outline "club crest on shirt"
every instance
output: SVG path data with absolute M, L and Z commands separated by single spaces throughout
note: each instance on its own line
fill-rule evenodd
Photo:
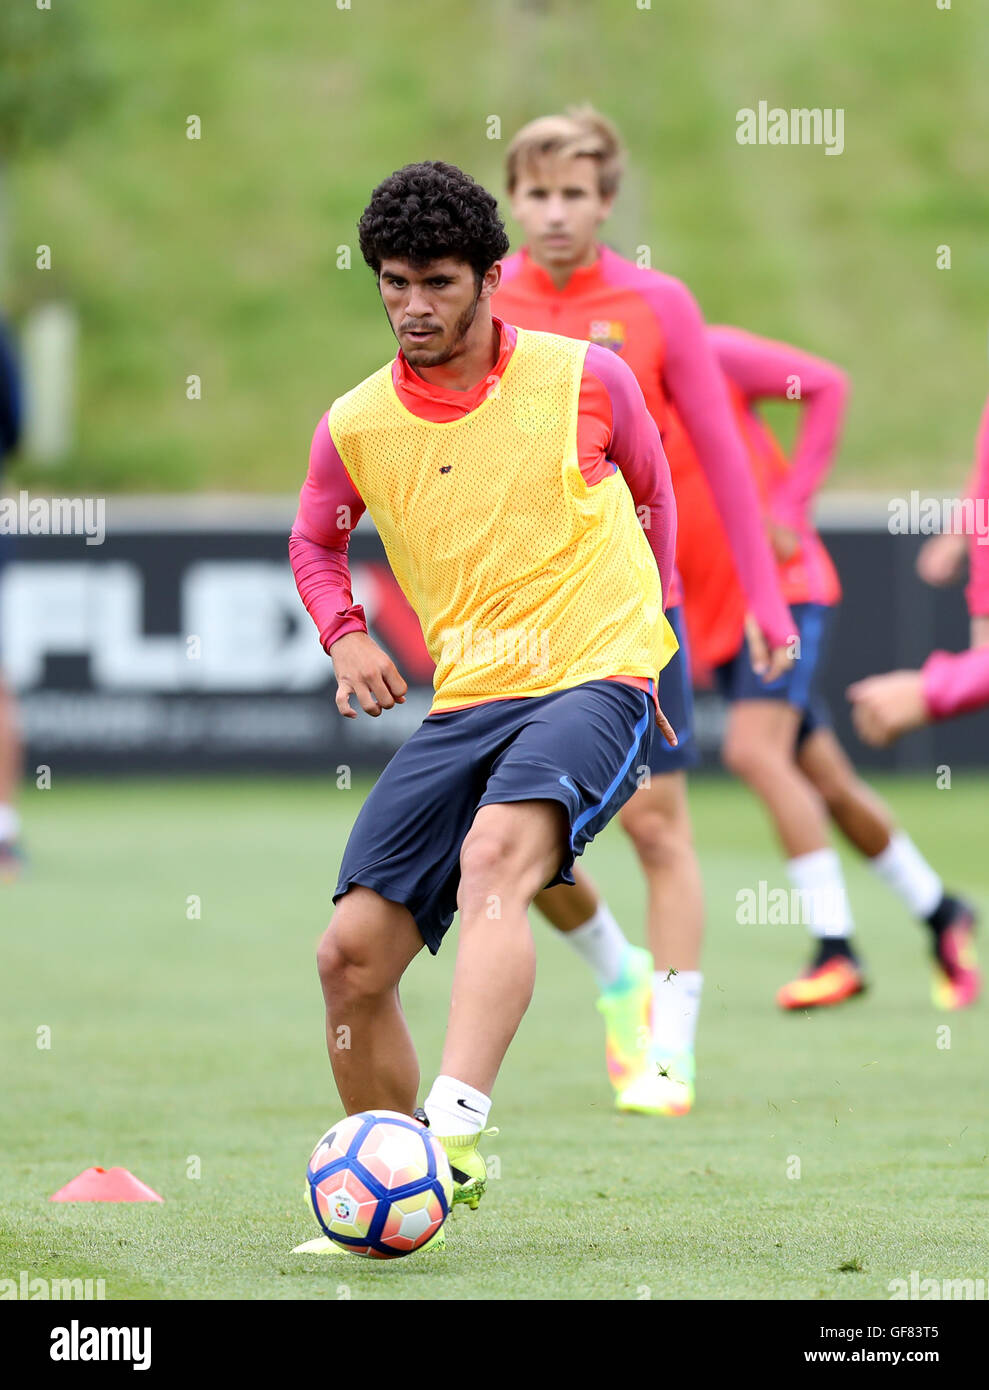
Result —
M 594 320 L 590 324 L 588 337 L 591 342 L 609 349 L 617 353 L 623 347 L 626 334 L 626 327 L 624 323 L 616 321 Z

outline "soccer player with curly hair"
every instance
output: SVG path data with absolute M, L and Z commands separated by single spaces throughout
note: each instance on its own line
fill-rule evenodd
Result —
M 636 789 L 636 770 L 648 757 L 655 726 L 676 741 L 658 703 L 657 678 L 677 647 L 662 610 L 672 571 L 676 523 L 669 472 L 660 438 L 631 370 L 604 347 L 511 326 L 491 314 L 507 240 L 494 198 L 457 167 L 432 161 L 402 168 L 376 188 L 360 222 L 360 243 L 400 349 L 395 358 L 335 402 L 317 426 L 289 549 L 298 587 L 334 665 L 340 714 L 378 716 L 404 700 L 407 682 L 369 635 L 363 611 L 353 603 L 347 560 L 348 535 L 366 508 L 377 527 L 396 578 L 420 620 L 435 670 L 431 712 L 382 773 L 357 817 L 342 858 L 332 919 L 317 950 L 331 1063 L 347 1113 L 373 1108 L 416 1112 L 419 1064 L 399 1000 L 400 978 L 424 944 L 435 954 L 458 908 L 460 931 L 442 1068 L 419 1113 L 450 1154 L 456 1200 L 476 1207 L 487 1181 L 479 1144 L 498 1070 L 532 995 L 536 958 L 526 909 L 542 887 L 573 881 L 572 862 Z M 335 1045 L 345 1026 L 350 1047 Z

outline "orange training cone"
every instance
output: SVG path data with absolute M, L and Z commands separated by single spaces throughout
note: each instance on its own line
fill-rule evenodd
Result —
M 50 1197 L 49 1201 L 60 1202 L 95 1201 L 122 1202 L 146 1201 L 163 1202 L 162 1197 L 124 1168 L 116 1167 L 107 1170 L 101 1167 L 91 1167 L 80 1174 Z

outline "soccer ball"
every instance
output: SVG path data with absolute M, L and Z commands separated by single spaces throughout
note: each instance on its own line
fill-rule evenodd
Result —
M 424 1244 L 439 1230 L 451 1208 L 453 1181 L 445 1150 L 423 1125 L 397 1112 L 376 1109 L 346 1117 L 324 1134 L 315 1146 L 307 1167 L 309 1196 L 320 1228 L 329 1238 L 356 1254 L 373 1258 L 392 1258 L 409 1254 Z

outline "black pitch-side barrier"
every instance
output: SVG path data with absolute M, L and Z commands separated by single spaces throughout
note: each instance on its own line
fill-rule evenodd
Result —
M 411 686 L 407 703 L 375 719 L 342 720 L 334 708 L 331 663 L 318 646 L 316 631 L 297 596 L 287 558 L 287 525 L 279 518 L 233 528 L 181 524 L 151 530 L 139 523 L 111 524 L 103 544 L 89 546 L 78 536 L 18 536 L 15 557 L 4 569 L 0 591 L 0 661 L 20 700 L 30 768 L 42 765 L 70 772 L 266 771 L 336 773 L 339 767 L 379 769 L 429 710 L 431 669 L 415 619 L 392 578 L 375 530 L 362 524 L 351 539 L 356 598 L 364 603 L 375 639 L 388 648 Z M 961 587 L 935 592 L 917 580 L 913 566 L 922 537 L 849 527 L 823 530 L 846 590 L 826 655 L 824 683 L 840 738 L 859 765 L 930 770 L 989 764 L 989 711 L 911 735 L 890 752 L 869 750 L 854 737 L 843 692 L 849 681 L 868 673 L 918 665 L 933 647 L 959 650 L 967 644 L 967 619 Z M 717 766 L 722 707 L 716 695 L 698 691 L 698 729 L 706 765 Z

